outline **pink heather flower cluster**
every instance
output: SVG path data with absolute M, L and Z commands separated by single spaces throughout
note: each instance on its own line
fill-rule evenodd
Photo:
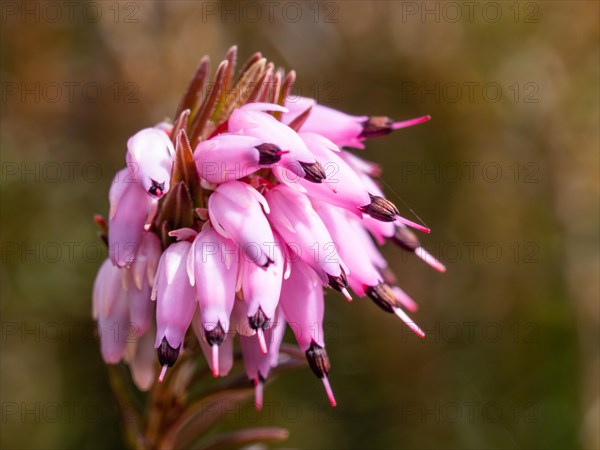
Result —
M 330 367 L 323 334 L 324 286 L 341 292 L 352 301 L 350 290 L 358 297 L 369 297 L 385 311 L 397 314 L 416 334 L 424 334 L 408 317 L 405 310 L 414 311 L 417 305 L 398 287 L 373 239 L 380 245 L 388 238 L 442 272 L 446 269 L 420 246 L 418 239 L 407 227 L 429 230 L 402 217 L 393 203 L 387 200 L 374 178 L 380 173 L 377 166 L 344 149 L 350 147 L 363 150 L 365 140 L 429 120 L 429 116 L 398 123 L 383 117 L 352 116 L 321 105 L 309 98 L 300 98 L 281 106 L 269 103 L 248 103 L 233 110 L 225 124 L 194 148 L 193 158 L 207 207 L 195 209 L 197 229 L 181 228 L 168 232 L 172 240 L 165 249 L 153 224 L 161 198 L 169 192 L 176 158 L 172 140 L 173 126 L 165 123 L 137 132 L 127 143 L 126 168 L 117 173 L 111 186 L 108 240 L 110 258 L 101 265 L 93 290 L 93 311 L 99 327 L 102 355 L 109 365 L 125 359 L 139 388 L 147 391 L 157 376 L 161 382 L 184 349 L 184 340 L 190 327 L 197 338 L 214 376 L 225 376 L 233 366 L 233 339 L 238 335 L 247 375 L 256 387 L 256 404 L 261 407 L 263 382 L 278 363 L 278 355 L 286 324 L 289 324 L 312 370 L 323 382 L 332 405 L 336 404 L 328 379 Z M 156 363 L 153 349 L 157 349 L 160 368 Z

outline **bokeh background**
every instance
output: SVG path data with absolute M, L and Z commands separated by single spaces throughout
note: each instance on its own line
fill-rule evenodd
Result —
M 386 191 L 408 217 L 428 223 L 433 233 L 421 237 L 425 247 L 448 265 L 443 276 L 397 248 L 383 248 L 404 289 L 421 305 L 414 318 L 429 335 L 421 342 L 402 323 L 365 300 L 349 304 L 329 293 L 326 311 L 328 346 L 333 366 L 331 378 L 340 406 L 329 408 L 320 383 L 307 368 L 276 378 L 266 392 L 266 411 L 257 415 L 250 403 L 229 414 L 222 429 L 256 425 L 287 427 L 291 435 L 281 448 L 536 448 L 599 448 L 598 156 L 599 104 L 599 3 L 594 1 L 470 2 L 345 1 L 341 2 L 24 2 L 2 2 L 1 231 L 2 248 L 1 291 L 1 443 L 3 448 L 117 448 L 123 445 L 115 406 L 93 332 L 90 295 L 92 281 L 104 255 L 91 218 L 95 212 L 106 214 L 108 186 L 116 169 L 122 165 L 126 139 L 136 131 L 171 115 L 202 54 L 218 62 L 231 44 L 238 44 L 242 60 L 258 50 L 277 64 L 298 71 L 297 92 L 354 114 L 386 115 L 399 119 L 431 114 L 433 121 L 369 143 L 366 156 L 382 165 Z

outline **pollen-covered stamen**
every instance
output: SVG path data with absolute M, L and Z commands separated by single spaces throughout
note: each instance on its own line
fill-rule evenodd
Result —
M 306 352 L 306 356 L 310 367 L 318 378 L 322 378 L 328 374 L 330 370 L 330 364 L 327 352 L 325 349 L 313 341 L 310 347 Z
M 162 367 L 161 372 L 159 376 L 159 382 L 162 382 L 165 376 L 168 367 L 172 367 L 175 363 L 179 355 L 181 346 L 174 348 L 170 346 L 166 338 L 164 336 L 160 345 L 157 349 L 157 353 L 159 362 Z
M 371 203 L 359 208 L 363 213 L 367 214 L 377 220 L 385 222 L 394 222 L 399 215 L 399 212 L 396 206 L 390 201 L 382 197 L 370 194 Z
M 371 286 L 367 287 L 365 291 L 367 295 L 371 300 L 383 310 L 390 313 L 394 313 L 394 310 L 397 306 L 397 300 L 395 295 L 391 287 L 386 283 L 380 283 L 375 286 Z
M 282 155 L 286 153 L 280 149 L 277 145 L 270 143 L 263 143 L 254 147 L 259 151 L 259 165 L 271 165 L 276 163 L 280 161 Z
M 392 132 L 393 130 L 394 121 L 388 117 L 380 116 L 374 116 L 376 117 L 371 117 L 364 122 L 363 123 L 363 130 L 359 136 L 361 138 L 374 138 L 386 135 Z
M 326 178 L 326 174 L 325 170 L 322 165 L 318 162 L 310 163 L 298 162 L 301 166 L 305 173 L 304 178 L 308 181 L 315 183 L 322 183 Z
M 151 185 L 149 189 L 148 190 L 149 194 L 158 197 L 162 196 L 164 193 L 164 187 L 165 183 L 164 182 L 160 183 L 154 180 L 151 180 Z
M 397 227 L 394 235 L 392 238 L 393 242 L 405 250 L 410 252 L 414 252 L 420 246 L 420 242 L 417 236 L 413 232 L 408 229 L 404 227 Z

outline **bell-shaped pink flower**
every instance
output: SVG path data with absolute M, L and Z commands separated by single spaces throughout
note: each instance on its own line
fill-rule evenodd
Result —
M 282 151 L 280 165 L 292 172 L 298 177 L 302 177 L 314 182 L 322 182 L 322 174 L 316 169 L 317 161 L 297 133 L 265 111 L 274 111 L 287 112 L 287 109 L 275 104 L 263 103 L 250 103 L 234 110 L 229 119 L 228 126 L 230 132 L 252 136 L 275 145 Z
M 306 352 L 307 359 L 312 370 L 323 382 L 332 406 L 336 404 L 327 376 L 330 369 L 329 361 L 325 348 L 323 327 L 324 311 L 324 300 L 323 289 L 318 277 L 310 268 L 301 261 L 294 261 L 292 265 L 290 277 L 284 281 L 280 303 L 285 319 L 290 326 L 301 349 Z
M 208 202 L 208 211 L 211 223 L 215 230 L 224 237 L 229 238 L 237 243 L 244 255 L 261 267 L 267 267 L 272 261 L 269 257 L 269 252 L 274 242 L 273 233 L 265 215 L 269 213 L 269 206 L 266 200 L 257 190 L 245 183 L 236 181 L 220 184 L 210 196 Z
M 213 373 L 218 376 L 219 366 L 216 362 L 219 347 L 223 342 L 230 327 L 230 319 L 234 304 L 239 263 L 238 249 L 234 242 L 220 235 L 207 223 L 194 240 L 187 262 L 187 270 L 191 284 L 195 287 L 200 309 L 200 318 L 207 342 L 212 348 Z
M 158 350 L 159 361 L 163 368 L 159 380 L 164 377 L 167 367 L 171 367 L 175 362 L 179 354 L 186 333 L 191 323 L 197 304 L 195 300 L 195 291 L 189 280 L 186 264 L 191 245 L 188 241 L 180 241 L 169 246 L 163 253 L 160 259 L 152 295 L 152 299 L 156 300 L 156 318 L 157 328 L 155 346 Z
M 283 243 L 277 238 L 272 244 L 271 250 L 269 257 L 273 262 L 265 270 L 245 258 L 242 264 L 242 291 L 244 300 L 247 305 L 247 319 L 251 328 L 256 331 L 259 343 L 263 353 L 268 353 L 264 331 L 271 326 L 271 320 L 274 316 L 279 300 L 285 267 L 283 248 Z
M 301 137 L 311 151 L 322 165 L 327 175 L 326 179 L 321 184 L 310 183 L 303 179 L 297 181 L 303 187 L 307 195 L 344 208 L 362 217 L 361 208 L 371 204 L 369 193 L 358 174 L 339 156 L 339 148 L 327 138 L 314 133 L 300 133 Z
M 126 159 L 128 166 L 132 167 L 144 191 L 154 198 L 160 198 L 170 189 L 170 180 L 174 162 L 174 157 L 175 153 L 173 145 L 167 134 L 163 130 L 156 128 L 147 128 L 138 132 L 128 140 L 127 147 L 127 154 Z
M 265 195 L 273 212 L 268 216 L 274 228 L 290 248 L 294 254 L 317 272 L 325 284 L 329 284 L 333 288 L 342 292 L 350 300 L 352 299 L 347 291 L 345 275 L 346 267 L 339 256 L 337 247 L 325 225 L 313 208 L 307 196 L 285 185 L 279 185 L 265 193 Z
M 129 309 L 131 324 L 135 328 L 137 337 L 144 335 L 151 325 L 154 307 L 154 302 L 151 301 L 151 292 L 154 281 L 155 273 L 161 254 L 161 245 L 157 236 L 151 232 L 144 232 L 141 240 L 140 247 L 135 260 L 131 265 L 130 269 L 123 269 L 126 271 L 124 277 L 129 303 Z
M 310 114 L 299 131 L 316 133 L 327 138 L 336 144 L 341 147 L 346 146 L 358 148 L 364 148 L 359 137 L 363 129 L 363 123 L 368 120 L 368 116 L 352 116 L 337 110 L 319 104 L 313 99 L 305 97 L 291 97 L 285 104 L 289 111 L 288 115 L 284 113 L 283 120 L 285 123 L 289 123 L 295 118 L 309 108 L 312 108 Z
M 93 288 L 93 316 L 97 321 L 101 344 L 101 351 L 104 361 L 109 364 L 117 364 L 124 355 L 127 339 L 130 334 L 128 300 L 122 282 L 123 270 L 116 267 L 107 258 L 101 266 L 96 277 Z
M 285 103 L 290 112 L 284 116 L 284 122 L 289 123 L 308 108 L 312 107 L 310 114 L 299 131 L 317 133 L 329 139 L 339 146 L 344 147 L 364 148 L 362 141 L 366 139 L 382 136 L 390 133 L 395 130 L 419 124 L 430 120 L 430 116 L 424 116 L 404 121 L 396 122 L 389 118 L 385 117 L 352 116 L 337 110 L 316 103 L 313 99 L 293 97 Z
M 148 215 L 152 211 L 156 201 L 147 196 L 130 170 L 126 168 L 118 172 L 113 180 L 109 194 L 110 205 L 108 242 L 110 259 L 116 265 L 120 267 L 129 267 L 134 261 L 138 252 Z
M 360 297 L 364 296 L 367 288 L 378 285 L 382 281 L 382 277 L 376 267 L 368 257 L 369 248 L 365 241 L 370 239 L 360 224 L 360 220 L 344 210 L 332 205 L 317 201 L 313 201 L 313 206 L 327 227 L 339 251 L 340 256 L 348 267 L 348 283 L 354 292 Z M 350 246 L 347 241 L 349 236 L 353 236 Z
M 224 133 L 199 143 L 194 152 L 194 159 L 200 177 L 212 183 L 218 184 L 228 181 L 236 180 L 248 176 L 263 167 L 269 167 L 279 162 L 283 153 L 276 145 L 255 137 L 237 134 Z
M 141 391 L 148 391 L 154 382 L 156 375 L 155 371 L 156 357 L 156 353 L 154 347 L 154 334 L 149 332 L 139 339 L 139 340 L 128 342 L 124 358 L 130 369 L 133 381 Z

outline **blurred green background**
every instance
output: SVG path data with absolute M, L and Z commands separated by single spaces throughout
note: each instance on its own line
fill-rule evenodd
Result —
M 171 115 L 202 54 L 218 62 L 232 43 L 239 46 L 241 60 L 258 50 L 275 63 L 298 72 L 297 92 L 353 114 L 387 115 L 399 119 L 431 114 L 433 121 L 369 143 L 365 156 L 381 164 L 387 193 L 409 218 L 421 217 L 433 230 L 422 238 L 424 246 L 448 265 L 447 274 L 439 275 L 415 258 L 387 245 L 384 251 L 402 286 L 421 306 L 413 317 L 429 335 L 421 342 L 395 317 L 383 313 L 367 300 L 347 304 L 337 295 L 328 295 L 326 311 L 328 346 L 333 367 L 331 380 L 340 406 L 329 408 L 320 383 L 307 368 L 281 376 L 266 390 L 264 414 L 255 413 L 250 403 L 228 414 L 224 428 L 259 425 L 287 427 L 291 434 L 283 448 L 478 448 L 599 448 L 599 357 L 598 248 L 599 2 L 591 1 L 491 2 L 400 2 L 396 1 L 298 2 L 2 2 L 1 232 L 2 248 L 1 291 L 1 443 L 3 448 L 111 448 L 122 446 L 118 418 L 91 323 L 91 284 L 104 254 L 91 218 L 94 213 L 108 213 L 107 191 L 114 172 L 123 162 L 126 139 L 138 130 Z

